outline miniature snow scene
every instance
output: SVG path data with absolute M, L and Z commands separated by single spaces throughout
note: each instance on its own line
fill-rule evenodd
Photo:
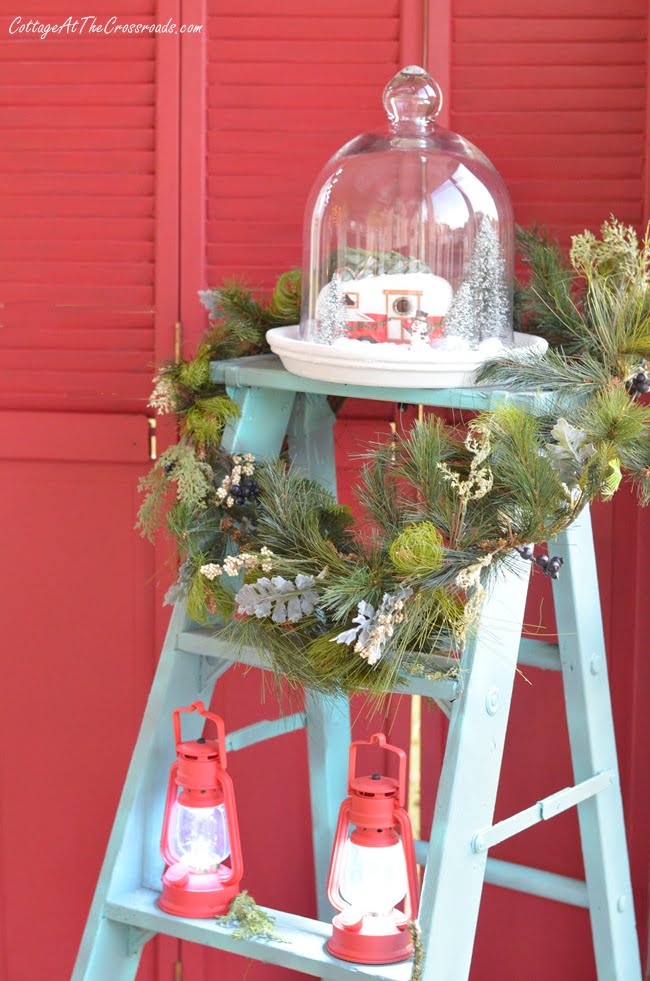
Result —
M 462 387 L 473 384 L 478 366 L 510 347 L 539 347 L 545 344 L 541 339 L 513 333 L 514 225 L 509 194 L 498 172 L 476 146 L 437 124 L 443 97 L 437 84 L 424 69 L 412 65 L 399 72 L 386 87 L 382 98 L 387 117 L 387 133 L 359 135 L 335 154 L 318 177 L 306 208 L 301 323 L 299 328 L 276 328 L 268 331 L 268 341 L 289 370 L 309 377 L 367 385 L 422 387 Z

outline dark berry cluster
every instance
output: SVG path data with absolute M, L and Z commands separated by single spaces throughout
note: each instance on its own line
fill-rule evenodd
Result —
M 633 397 L 639 394 L 644 394 L 650 391 L 650 380 L 646 370 L 647 362 L 643 358 L 640 363 L 640 370 L 626 382 L 626 388 L 629 395 Z
M 232 485 L 230 489 L 230 494 L 234 500 L 236 505 L 241 506 L 249 502 L 254 503 L 258 501 L 260 496 L 260 488 L 252 477 L 242 477 L 239 484 Z
M 550 557 L 546 554 L 534 555 L 534 549 L 532 545 L 517 546 L 518 553 L 525 559 L 532 562 L 542 569 L 544 575 L 555 580 L 559 579 L 560 569 L 564 562 L 563 558 L 559 556 Z

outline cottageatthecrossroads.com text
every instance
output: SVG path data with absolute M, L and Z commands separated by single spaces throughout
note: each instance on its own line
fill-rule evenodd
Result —
M 60 23 L 46 22 L 34 18 L 26 19 L 17 15 L 9 24 L 9 35 L 34 35 L 43 40 L 50 36 L 67 35 L 103 35 L 107 36 L 118 35 L 200 34 L 204 27 L 200 24 L 177 24 L 170 18 L 165 24 L 131 23 L 121 23 L 116 16 L 101 20 L 92 15 L 80 17 L 68 17 Z

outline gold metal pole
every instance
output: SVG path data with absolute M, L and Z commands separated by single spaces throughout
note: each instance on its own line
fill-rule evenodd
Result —
M 175 323 L 174 334 L 174 359 L 176 364 L 180 363 L 182 356 L 182 351 L 183 329 L 181 320 Z
M 421 748 L 422 696 L 411 696 L 409 763 L 408 810 L 413 830 L 415 840 L 422 838 L 421 829 L 422 822 L 421 815 Z M 423 404 L 418 404 L 418 422 L 424 422 L 424 408 Z
M 174 981 L 183 981 L 183 971 L 182 948 L 182 940 L 177 940 L 177 953 L 176 960 L 174 964 Z
M 408 811 L 412 826 L 414 839 L 421 840 L 421 732 L 422 710 L 422 697 L 414 694 L 411 698 L 410 733 L 409 761 L 408 802 Z
M 156 418 L 150 417 L 147 420 L 149 432 L 149 456 L 151 460 L 157 460 L 157 422 Z
M 408 811 L 412 826 L 414 839 L 421 839 L 422 835 L 421 802 L 421 736 L 422 714 L 422 696 L 411 696 L 409 766 Z M 423 39 L 422 66 L 428 71 L 429 0 L 423 0 Z M 417 411 L 417 419 L 421 424 L 424 420 L 424 404 L 418 404 Z M 425 166 L 423 162 L 422 173 L 423 199 L 426 199 Z M 424 254 L 424 242 L 421 242 L 421 258 Z

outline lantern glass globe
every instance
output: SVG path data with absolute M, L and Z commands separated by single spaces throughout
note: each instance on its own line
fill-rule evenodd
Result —
M 382 847 L 373 847 L 357 844 L 348 839 L 342 861 L 340 892 L 343 899 L 354 909 L 361 913 L 380 916 L 390 914 L 396 905 L 405 898 L 408 888 L 407 871 L 403 847 L 401 841 L 391 845 Z
M 170 819 L 170 836 L 169 847 L 176 861 L 181 862 L 191 871 L 201 873 L 216 872 L 220 864 L 230 855 L 230 847 L 227 821 L 224 804 L 208 807 L 190 807 L 177 801 Z

